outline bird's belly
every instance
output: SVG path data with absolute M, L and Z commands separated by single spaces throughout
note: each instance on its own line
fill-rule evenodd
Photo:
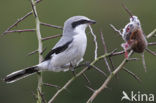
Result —
M 77 65 L 77 62 L 78 64 L 80 60 L 84 58 L 83 57 L 85 53 L 87 41 L 86 37 L 80 38 L 76 37 L 76 40 L 74 37 L 74 39 L 71 46 L 66 50 L 63 52 L 59 54 L 55 55 L 51 58 L 53 58 L 51 61 L 51 65 L 54 67 L 61 67 L 63 66 L 71 63 L 73 66 Z

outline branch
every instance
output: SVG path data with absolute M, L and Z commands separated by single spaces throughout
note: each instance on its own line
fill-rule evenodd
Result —
M 151 50 L 147 48 L 145 50 L 154 56 L 156 56 L 156 53 Z
M 122 36 L 122 34 L 120 30 L 116 29 L 116 27 L 114 25 L 110 24 L 110 27 L 121 36 Z
M 103 71 L 94 65 L 90 66 L 93 68 L 97 71 L 104 75 L 106 78 L 107 76 L 107 74 Z
M 84 73 L 82 73 L 83 78 L 87 81 L 87 84 L 91 84 L 91 83 L 86 74 Z
M 144 71 L 147 72 L 146 61 L 145 63 L 144 53 L 141 54 L 142 59 L 142 63 L 144 68 Z
M 55 85 L 47 83 L 43 83 L 43 85 L 56 88 L 59 89 L 62 87 Z
M 5 34 L 17 32 L 21 33 L 22 32 L 33 32 L 37 30 L 33 29 L 24 29 L 22 30 L 12 30 L 4 32 L 3 34 Z M 1 34 L 1 36 L 2 36 L 2 35 Z
M 135 74 L 124 67 L 123 66 L 123 70 L 128 73 L 132 76 L 139 82 L 141 82 L 141 79 Z
M 6 35 L 8 31 L 9 32 L 12 28 L 16 26 L 22 21 L 32 14 L 34 12 L 32 11 L 29 12 L 25 15 L 19 19 L 13 24 L 5 30 L 6 31 L 2 33 L 1 36 L 5 35 L 5 33 Z M 37 0 L 35 3 L 37 4 L 38 3 L 43 0 Z
M 123 51 L 115 52 L 110 56 L 113 56 L 120 55 L 125 53 L 124 49 Z
M 107 47 L 105 42 L 104 39 L 103 33 L 101 31 L 100 35 L 101 33 L 101 40 L 103 45 L 104 51 L 104 53 L 107 53 Z M 105 63 L 109 72 L 111 73 L 112 72 L 108 62 L 107 59 L 108 58 L 104 58 Z
M 147 35 L 147 39 L 152 38 L 150 37 L 154 36 L 155 32 L 156 34 L 156 29 L 154 29 L 151 33 Z
M 148 46 L 151 46 L 156 45 L 156 42 L 152 42 L 148 43 Z
M 54 28 L 58 29 L 62 29 L 63 31 L 63 27 L 62 26 L 58 26 L 45 23 L 41 22 L 40 23 L 41 25 Z
M 41 63 L 43 59 L 42 55 L 41 54 L 43 50 L 42 41 L 42 39 L 40 31 L 40 22 L 37 12 L 35 2 L 35 0 L 31 0 L 31 4 L 34 16 L 35 16 L 36 26 L 36 31 L 38 42 L 38 49 L 39 59 L 39 63 Z M 42 98 L 39 92 L 40 91 L 42 95 L 42 75 L 39 71 L 38 76 L 38 87 L 36 87 L 40 90 L 37 91 L 37 94 L 38 98 L 37 103 L 42 103 Z
M 126 57 L 119 66 L 110 74 L 102 85 L 99 89 L 95 90 L 91 97 L 88 99 L 87 103 L 91 103 L 96 97 L 100 92 L 102 92 L 103 89 L 106 88 L 109 83 L 112 79 L 123 67 L 127 61 Z M 129 56 L 131 56 L 133 52 L 134 51 L 130 51 Z
M 56 34 L 58 35 L 53 35 L 48 37 L 42 38 L 42 41 L 44 41 L 55 38 L 62 36 L 61 34 Z
M 94 92 L 95 90 L 88 86 L 84 86 L 87 88 L 91 91 Z

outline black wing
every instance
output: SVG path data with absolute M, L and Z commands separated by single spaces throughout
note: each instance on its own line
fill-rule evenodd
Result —
M 68 48 L 69 44 L 71 44 L 73 40 L 72 40 L 68 42 L 63 45 L 53 49 L 48 53 L 43 61 L 45 61 L 51 59 L 51 55 L 55 53 L 56 54 L 58 54 L 64 51 Z

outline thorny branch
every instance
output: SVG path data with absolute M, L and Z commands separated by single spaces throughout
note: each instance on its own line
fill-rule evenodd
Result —
M 8 28 L 5 30 L 6 31 L 1 34 L 2 36 L 8 33 L 9 33 L 9 32 L 12 28 L 16 26 L 22 21 L 32 14 L 34 12 L 32 11 L 29 12 L 25 15 L 19 19 L 13 24 Z M 36 4 L 40 2 L 41 1 L 43 0 L 38 0 L 34 3 Z
M 39 62 L 41 62 L 42 58 L 42 54 L 43 50 L 42 45 L 42 41 L 43 41 L 62 36 L 59 34 L 43 38 L 41 36 L 40 29 L 40 25 L 60 29 L 64 29 L 60 26 L 49 24 L 42 22 L 39 21 L 39 18 L 36 9 L 36 4 L 43 0 L 31 0 L 33 10 L 29 12 L 25 15 L 19 19 L 13 24 L 5 30 L 2 34 L 2 36 L 9 33 L 20 32 L 32 32 L 36 31 L 38 39 L 39 45 L 38 50 L 34 50 L 36 51 L 30 53 L 30 55 L 31 55 L 38 52 L 39 54 Z M 90 63 L 90 67 L 91 67 L 95 69 L 104 75 L 107 76 L 107 74 L 105 73 L 100 69 L 95 66 L 95 63 L 102 59 L 105 61 L 107 68 L 110 72 L 109 76 L 107 78 L 100 88 L 96 90 L 94 90 L 91 88 L 87 86 L 93 93 L 91 97 L 88 99 L 87 103 L 88 103 L 92 102 L 101 91 L 106 88 L 109 83 L 114 76 L 114 75 L 118 74 L 119 71 L 123 69 L 125 71 L 131 75 L 136 79 L 139 81 L 141 81 L 139 77 L 134 74 L 134 73 L 123 67 L 128 60 L 129 59 L 124 59 L 118 67 L 112 72 L 111 71 L 109 64 L 106 58 L 108 57 L 111 62 L 112 67 L 115 68 L 112 62 L 112 58 L 110 57 L 124 54 L 124 51 L 122 51 L 116 52 L 116 49 L 109 53 L 107 53 L 107 49 L 102 32 L 101 31 L 101 36 L 102 42 L 104 49 L 104 55 L 98 56 L 97 55 L 97 51 L 98 47 L 97 43 L 96 36 L 93 31 L 91 27 L 92 26 L 89 26 L 91 33 L 92 34 L 94 38 L 95 48 L 95 59 Z M 62 87 L 57 86 L 46 83 L 42 83 L 42 78 L 39 77 L 38 87 L 38 89 L 39 87 L 37 96 L 38 102 L 39 103 L 43 102 L 44 103 L 46 102 L 43 97 L 42 91 L 41 89 L 41 85 L 45 85 L 55 87 L 59 90 L 54 95 L 51 99 L 50 99 L 48 103 L 52 103 L 61 92 L 67 89 L 68 86 L 77 78 L 81 75 L 85 75 L 84 76 L 87 80 L 87 76 L 84 74 L 88 69 L 89 67 L 86 67 L 83 69 L 73 77 L 67 81 L 65 85 Z M 36 29 L 30 29 L 16 30 L 12 30 L 12 28 L 13 28 L 32 14 L 34 14 L 36 22 Z M 156 29 L 155 28 L 148 36 L 147 34 L 147 39 L 148 39 L 153 36 L 155 36 Z M 121 31 L 116 29 L 112 24 L 111 26 L 112 28 L 121 35 Z M 156 42 L 152 42 L 147 44 L 150 46 L 156 45 Z M 145 49 L 149 52 L 154 55 L 155 55 L 155 53 L 149 49 Z M 132 54 L 132 50 L 129 54 L 129 56 Z M 143 59 L 143 63 L 145 67 L 145 62 Z M 143 56 L 142 58 L 144 58 Z
M 41 63 L 43 59 L 43 56 L 41 54 L 43 50 L 42 38 L 40 30 L 40 22 L 38 14 L 36 9 L 36 5 L 34 4 L 36 4 L 34 0 L 31 0 L 31 4 L 32 8 L 36 23 L 36 31 L 38 42 L 38 49 L 39 59 L 39 63 Z M 42 93 L 42 82 L 43 84 L 42 79 L 42 73 L 40 72 L 38 72 L 38 84 L 37 89 L 38 87 L 37 96 L 38 98 L 37 103 L 42 103 L 43 99 L 43 96 L 41 95 Z
M 91 103 L 102 90 L 105 89 L 114 76 L 115 75 L 120 71 L 127 61 L 126 57 L 117 68 L 110 74 L 100 88 L 94 91 L 92 95 L 88 100 L 86 103 Z M 132 55 L 133 51 L 132 50 L 129 54 L 129 57 Z
M 122 70 L 123 66 L 124 66 L 128 59 L 125 58 L 117 68 L 110 74 L 104 82 L 98 89 L 93 92 L 93 93 L 86 103 L 92 103 L 94 99 L 98 96 L 98 94 L 102 92 L 104 88 L 105 89 L 108 85 L 109 83 L 116 74 L 121 70 Z M 132 55 L 133 51 L 131 50 L 128 56 L 128 58 Z M 151 33 L 148 35 L 147 35 L 147 39 L 149 39 L 151 37 L 153 36 L 148 36 L 151 35 Z M 133 73 L 128 71 L 128 73 L 135 75 Z M 136 76 L 135 77 L 136 79 L 140 79 Z

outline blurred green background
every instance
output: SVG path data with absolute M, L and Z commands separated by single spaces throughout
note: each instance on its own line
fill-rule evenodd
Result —
M 108 47 L 108 52 L 118 47 L 118 51 L 123 49 L 119 46 L 123 41 L 109 26 L 109 24 L 114 24 L 118 28 L 123 28 L 125 24 L 129 23 L 129 17 L 127 13 L 122 9 L 121 3 L 126 4 L 129 9 L 136 15 L 141 19 L 142 27 L 146 35 L 156 28 L 156 0 L 44 0 L 37 5 L 38 13 L 41 21 L 51 24 L 63 26 L 64 21 L 72 16 L 79 15 L 83 15 L 88 17 L 97 21 L 96 25 L 92 26 L 97 36 L 99 48 L 98 51 L 98 55 L 103 54 L 103 49 L 100 37 L 100 30 L 102 30 L 105 38 L 106 43 Z M 129 94 L 131 90 L 132 91 L 144 93 L 152 93 L 156 95 L 156 58 L 149 53 L 145 52 L 145 58 L 147 66 L 147 73 L 144 72 L 143 67 L 141 61 L 133 61 L 126 64 L 126 67 L 141 77 L 142 81 L 143 82 L 139 83 L 133 78 L 122 70 L 119 74 L 119 79 L 114 78 L 108 86 L 109 88 L 104 90 L 95 100 L 94 103 L 119 103 L 121 99 L 123 90 Z M 38 58 L 37 54 L 30 56 L 26 54 L 36 49 L 37 49 L 37 41 L 35 32 L 27 32 L 25 33 L 12 33 L 7 35 L 0 39 L 0 78 L 2 78 L 6 75 L 12 72 L 38 63 Z M 7 84 L 0 80 L 0 103 L 32 103 L 36 102 L 32 95 L 32 91 L 36 92 L 37 82 L 37 75 L 32 76 L 24 79 L 12 84 Z M 31 10 L 30 0 L 0 0 L 0 33 L 4 32 L 5 30 L 19 18 L 23 16 Z M 84 103 L 91 96 L 92 92 L 88 90 L 85 86 L 87 84 L 85 80 L 81 77 L 79 77 L 69 86 L 68 91 L 65 91 L 56 98 L 55 103 Z M 62 86 L 73 76 L 71 72 L 64 73 L 44 72 L 43 77 L 44 82 L 50 83 Z M 105 79 L 106 79 L 103 75 L 92 69 L 92 70 L 87 71 L 87 75 L 91 82 L 91 87 L 96 89 L 101 86 Z M 35 27 L 35 21 L 32 15 L 13 29 L 29 29 Z M 92 61 L 94 57 L 94 52 L 88 52 L 94 50 L 92 40 L 92 36 L 88 34 L 88 44 L 87 51 L 84 57 L 86 61 Z M 41 32 L 43 37 L 62 33 L 61 30 L 41 26 Z M 45 87 L 44 85 L 43 89 L 46 100 L 49 100 L 54 94 L 57 90 L 51 87 Z M 43 56 L 52 48 L 59 38 L 55 39 L 46 41 L 45 40 L 44 45 L 47 49 Z M 116 67 L 120 64 L 124 56 L 119 56 L 113 57 L 113 62 Z M 97 63 L 98 67 L 107 72 L 105 64 L 103 60 L 102 60 Z M 141 58 L 140 54 L 134 54 L 133 57 Z M 154 37 L 148 40 L 149 42 L 156 41 Z M 155 46 L 149 48 L 156 51 L 156 46 Z M 79 72 L 82 68 L 76 71 Z

